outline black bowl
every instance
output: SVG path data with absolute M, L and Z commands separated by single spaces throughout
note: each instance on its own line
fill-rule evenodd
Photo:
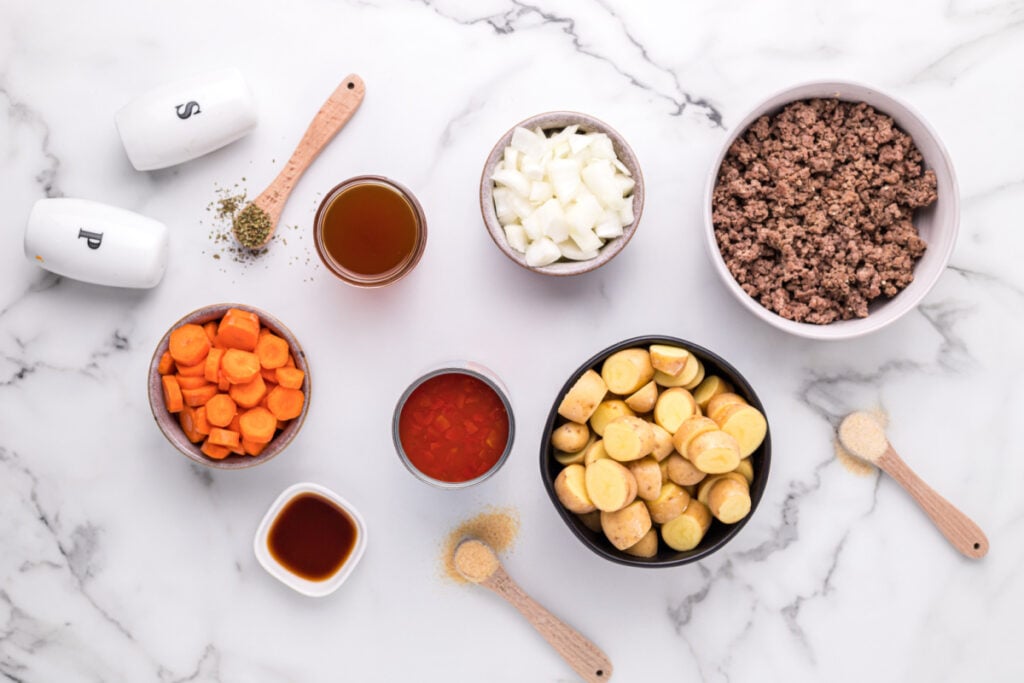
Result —
M 751 456 L 754 473 L 754 479 L 750 487 L 751 511 L 746 517 L 735 524 L 727 525 L 715 520 L 699 545 L 690 551 L 675 551 L 669 548 L 659 539 L 659 551 L 654 558 L 641 558 L 630 555 L 615 548 L 602 533 L 591 530 L 574 514 L 563 507 L 554 491 L 554 481 L 562 467 L 553 457 L 554 449 L 550 442 L 552 431 L 565 420 L 558 415 L 557 409 L 562 399 L 579 377 L 589 369 L 598 370 L 605 359 L 620 350 L 636 347 L 647 347 L 652 344 L 666 344 L 680 346 L 692 352 L 705 365 L 706 375 L 717 375 L 727 380 L 735 387 L 735 391 L 766 416 L 763 404 L 748 382 L 733 366 L 716 354 L 692 342 L 669 336 L 642 336 L 626 340 L 606 348 L 585 362 L 572 373 L 557 395 L 550 411 L 543 433 L 540 451 L 540 466 L 542 478 L 550 500 L 567 526 L 585 546 L 601 557 L 623 565 L 652 568 L 679 566 L 704 559 L 724 546 L 739 532 L 756 511 L 767 483 L 770 465 L 771 445 L 770 427 L 762 444 Z

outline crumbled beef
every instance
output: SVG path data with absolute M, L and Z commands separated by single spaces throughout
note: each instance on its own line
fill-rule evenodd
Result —
M 910 137 L 896 127 L 892 119 L 868 105 L 831 99 L 816 99 L 792 103 L 773 116 L 761 116 L 732 144 L 721 166 L 713 194 L 713 221 L 717 243 L 729 270 L 745 292 L 771 310 L 790 320 L 819 324 L 867 316 L 869 303 L 880 297 L 892 297 L 912 282 L 914 264 L 927 247 L 913 224 L 914 210 L 932 204 L 937 198 L 935 174 L 923 169 L 923 158 Z

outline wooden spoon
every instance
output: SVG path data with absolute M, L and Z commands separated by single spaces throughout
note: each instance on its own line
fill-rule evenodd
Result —
M 505 599 L 521 612 L 534 627 L 578 674 L 589 683 L 598 683 L 609 680 L 612 674 L 612 665 L 608 657 L 596 645 L 556 617 L 529 596 L 509 577 L 491 548 L 478 539 L 464 539 L 455 549 L 455 567 L 467 580 L 482 585 Z
M 354 115 L 365 95 L 365 84 L 357 74 L 351 74 L 346 77 L 325 102 L 311 122 L 294 152 L 273 182 L 250 203 L 263 211 L 270 220 L 270 227 L 265 238 L 259 242 L 249 243 L 240 239 L 236 229 L 236 237 L 243 246 L 254 249 L 261 248 L 269 242 L 275 231 L 285 204 L 292 190 L 302 175 L 323 149 Z
M 938 529 L 957 550 L 969 558 L 978 559 L 984 557 L 989 549 L 989 541 L 979 526 L 921 479 L 895 451 L 887 439 L 881 425 L 867 413 L 857 411 L 847 416 L 840 425 L 838 435 L 840 442 L 850 453 L 875 465 L 888 474 L 907 491 L 930 518 Z

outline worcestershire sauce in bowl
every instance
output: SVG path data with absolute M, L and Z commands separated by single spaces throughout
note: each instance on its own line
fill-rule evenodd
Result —
M 329 192 L 317 212 L 315 227 L 315 241 L 318 252 L 325 265 L 338 277 L 352 284 L 363 286 L 376 286 L 388 284 L 399 279 L 415 265 L 423 251 L 425 236 L 425 222 L 420 205 L 405 188 L 387 179 L 374 176 L 364 176 L 346 181 Z
M 324 581 L 334 575 L 347 561 L 356 545 L 358 538 L 356 523 L 346 512 L 329 500 L 317 494 L 307 492 L 294 497 L 280 510 L 269 530 L 267 546 L 274 559 L 291 572 L 310 581 Z

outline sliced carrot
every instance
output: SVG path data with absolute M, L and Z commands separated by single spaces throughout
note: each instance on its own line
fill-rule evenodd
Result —
M 186 365 L 195 365 L 204 359 L 210 349 L 210 341 L 202 327 L 198 325 L 189 323 L 176 328 L 171 332 L 169 342 L 169 351 L 173 359 L 178 363 Z
M 262 368 L 260 373 L 266 383 L 278 384 L 276 373 L 276 369 L 272 369 Z
M 256 313 L 236 308 L 229 309 L 224 315 L 224 318 L 232 320 L 237 319 L 241 319 L 246 320 L 255 325 L 258 329 L 260 325 L 260 321 L 258 316 Z
M 224 353 L 223 349 L 211 348 L 204 364 L 204 376 L 206 380 L 212 383 L 218 383 L 219 379 L 220 364 Z
M 259 374 L 260 368 L 259 360 L 255 353 L 232 348 L 225 351 L 221 362 L 221 366 L 225 376 L 231 384 L 237 384 L 250 382 Z
M 217 338 L 229 348 L 234 348 L 246 351 L 254 351 L 257 344 L 259 332 L 259 320 L 255 315 L 242 315 L 247 312 L 240 311 L 237 315 L 225 315 L 218 328 Z
M 179 363 L 176 363 L 177 374 L 189 377 L 204 377 L 205 361 L 194 365 L 187 365 Z
M 275 417 L 268 409 L 257 407 L 247 411 L 240 416 L 239 424 L 243 438 L 248 441 L 255 443 L 268 443 L 273 439 L 277 426 L 277 421 Z
M 160 375 L 167 375 L 174 371 L 174 363 L 173 359 L 168 351 L 165 351 L 161 356 L 158 366 L 158 371 Z
M 292 367 L 292 368 L 296 367 L 293 356 L 290 353 L 286 362 L 285 367 Z
M 215 445 L 224 446 L 230 449 L 239 446 L 240 433 L 216 427 L 211 429 L 210 434 L 208 438 L 209 442 Z
M 211 425 L 218 427 L 228 427 L 237 413 L 237 406 L 234 400 L 228 394 L 216 394 L 205 404 L 206 418 Z
M 228 448 L 214 444 L 213 444 L 207 439 L 203 444 L 200 451 L 209 457 L 214 459 L 221 460 L 227 457 L 232 452 Z
M 181 393 L 185 403 L 190 406 L 195 407 L 207 404 L 208 400 L 218 393 L 217 385 L 211 384 L 205 384 L 204 386 L 193 389 L 181 389 Z
M 193 443 L 197 443 L 204 440 L 204 435 L 198 432 L 195 421 L 195 411 L 191 408 L 186 406 L 178 415 L 179 423 L 186 437 Z
M 305 374 L 302 370 L 295 368 L 282 367 L 275 370 L 277 382 L 282 387 L 293 389 L 300 389 L 303 385 Z
M 221 369 L 218 372 L 218 387 L 219 391 L 224 392 L 228 392 L 230 388 L 231 384 Z
M 267 388 L 261 375 L 257 374 L 255 378 L 250 382 L 243 384 L 233 384 L 230 389 L 229 394 L 239 407 L 244 408 L 251 408 L 257 406 L 267 393 Z
M 284 339 L 271 333 L 268 333 L 259 338 L 255 351 L 263 368 L 273 369 L 285 366 L 289 355 L 289 343 Z
M 235 417 L 231 421 L 228 427 L 229 430 L 234 431 L 241 433 L 240 419 L 241 415 L 240 413 L 236 413 Z
M 204 324 L 203 328 L 211 344 L 212 345 L 215 340 L 218 328 L 218 321 L 211 321 Z
M 181 389 L 194 389 L 199 388 L 207 384 L 207 382 L 205 378 L 201 376 L 196 377 L 177 374 L 176 378 Z
M 277 386 L 268 395 L 267 407 L 274 416 L 282 421 L 292 419 L 299 416 L 301 414 L 305 398 L 303 392 L 300 390 Z
M 267 444 L 253 442 L 242 437 L 241 444 L 245 453 L 252 456 L 259 456 L 265 448 Z
M 161 379 L 164 399 L 167 410 L 171 413 L 177 413 L 183 410 L 183 395 L 175 377 L 172 375 L 164 375 Z
M 228 347 L 218 336 L 214 339 L 212 343 L 212 347 L 222 350 L 226 350 Z
M 207 406 L 200 406 L 194 410 L 194 417 L 195 431 L 200 434 L 205 436 L 209 434 L 212 427 L 209 422 L 207 416 Z

